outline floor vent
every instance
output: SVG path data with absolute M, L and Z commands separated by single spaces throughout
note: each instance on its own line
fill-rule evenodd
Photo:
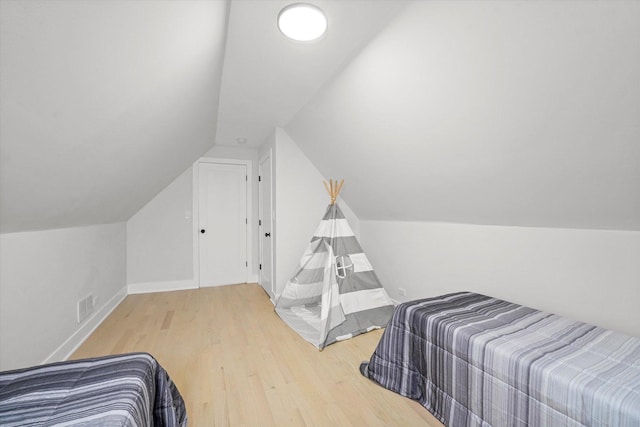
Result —
M 95 305 L 97 302 L 97 296 L 90 295 L 82 299 L 77 302 L 77 320 L 79 324 L 83 321 L 94 311 Z

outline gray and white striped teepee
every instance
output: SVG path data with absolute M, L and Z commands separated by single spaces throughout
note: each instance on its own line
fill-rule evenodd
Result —
M 324 184 L 331 197 L 331 201 L 321 222 L 301 259 L 297 270 L 278 296 L 275 309 L 278 315 L 293 329 L 305 339 L 320 349 L 335 342 L 386 326 L 394 310 L 393 304 L 381 284 L 353 232 L 335 200 L 343 184 L 331 181 L 331 185 Z

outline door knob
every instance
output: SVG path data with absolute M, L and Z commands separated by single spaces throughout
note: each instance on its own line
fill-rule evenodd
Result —
M 269 233 L 265 233 L 265 237 L 270 237 L 271 235 L 270 231 Z
M 201 229 L 200 231 L 203 235 L 205 233 L 205 229 Z

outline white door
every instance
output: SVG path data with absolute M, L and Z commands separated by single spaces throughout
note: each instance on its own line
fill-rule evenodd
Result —
M 272 182 L 271 155 L 270 154 L 260 159 L 259 168 L 259 207 L 260 251 L 260 283 L 272 299 L 274 298 L 273 279 L 273 264 L 272 259 L 274 237 L 272 231 Z
M 200 163 L 198 167 L 199 215 L 199 226 L 198 230 L 199 242 L 199 252 L 200 286 L 214 286 L 241 283 L 246 283 L 247 277 L 247 165 L 210 163 Z

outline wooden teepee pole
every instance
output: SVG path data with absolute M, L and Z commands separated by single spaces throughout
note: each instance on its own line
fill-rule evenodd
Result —
M 335 202 L 341 190 L 344 183 L 344 179 L 339 182 L 339 184 L 337 180 L 334 182 L 331 178 L 328 185 L 327 182 L 323 180 L 323 183 L 326 189 L 330 196 L 331 200 L 330 204 L 333 205 Z

